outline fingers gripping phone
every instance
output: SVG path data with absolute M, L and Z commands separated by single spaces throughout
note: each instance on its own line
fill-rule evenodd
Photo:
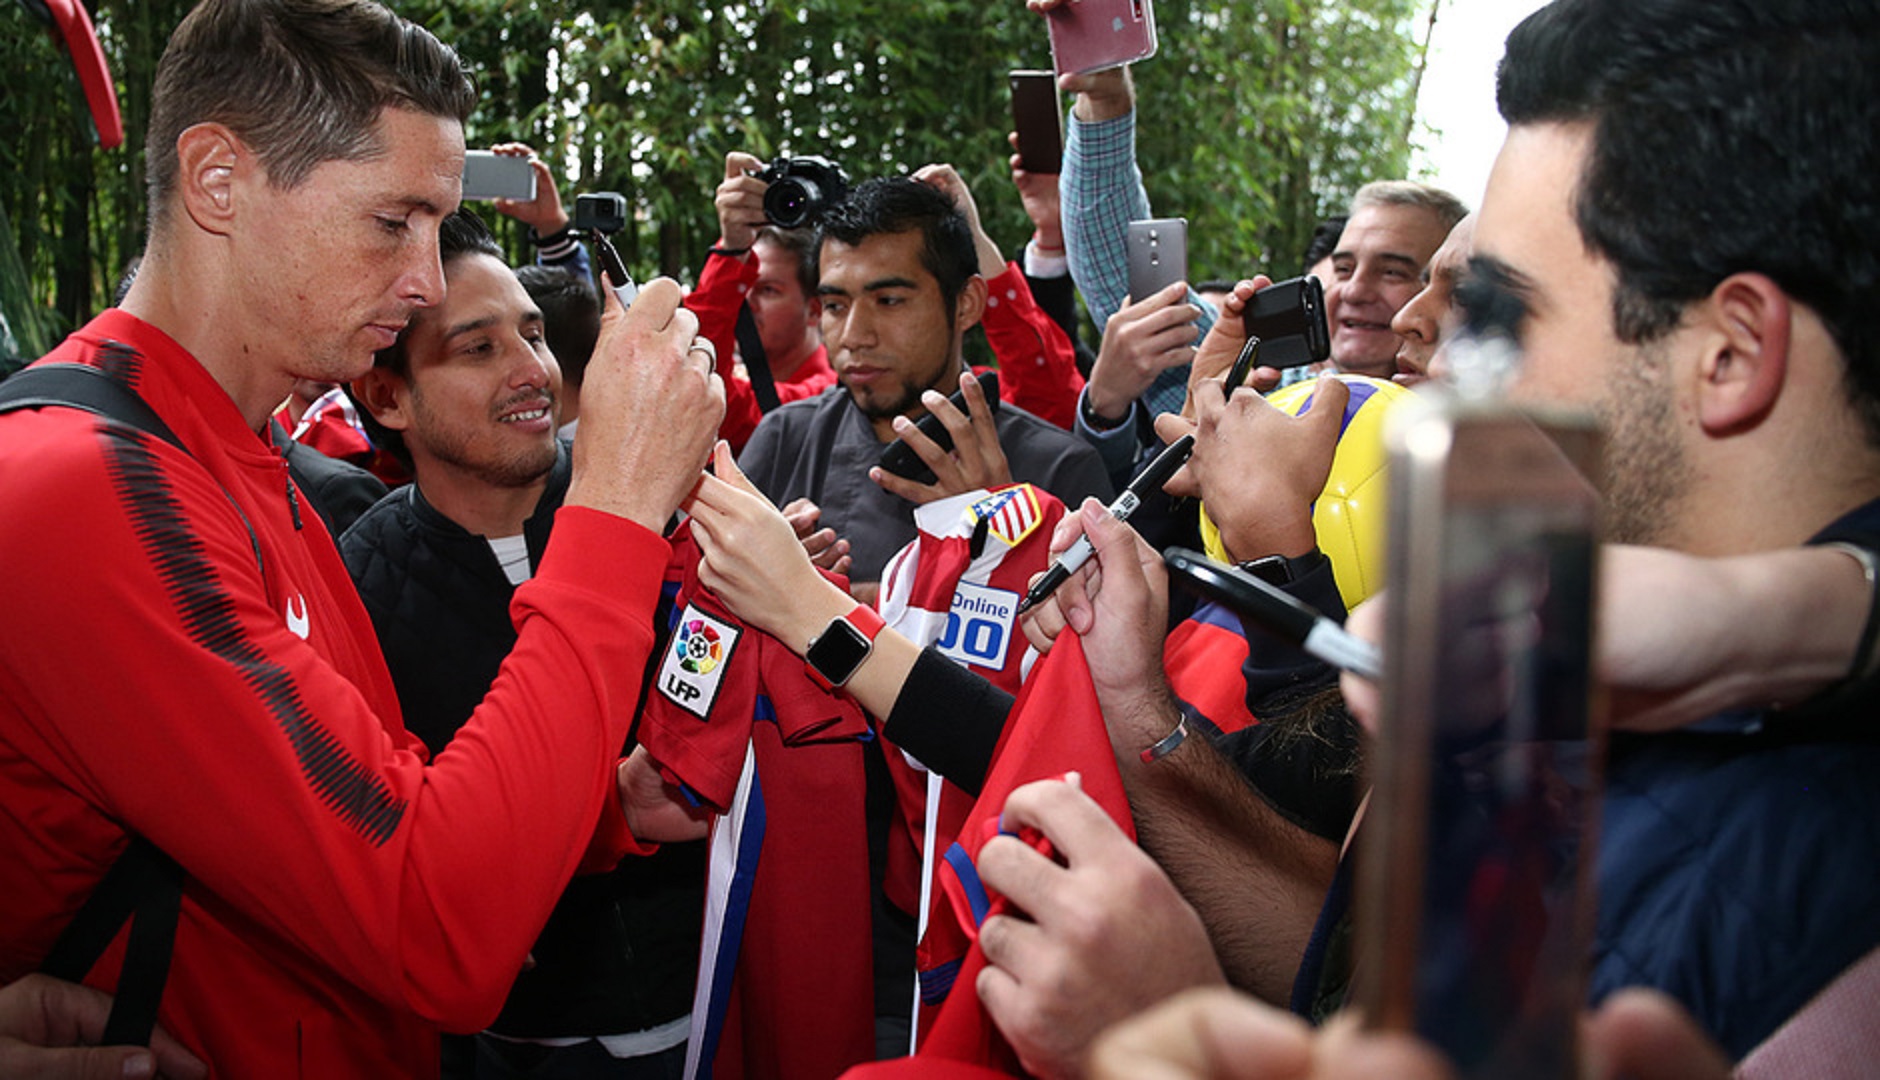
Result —
M 1374 788 L 1360 832 L 1355 989 L 1366 1019 L 1385 1028 L 1417 1033 L 1446 1053 L 1462 1076 L 1574 1077 L 1592 905 L 1590 873 L 1603 752 L 1593 673 L 1594 589 L 1597 565 L 1598 429 L 1583 416 L 1538 416 L 1493 403 L 1425 393 L 1407 402 L 1387 427 L 1391 489 L 1383 712 L 1372 759 Z
M 904 439 L 897 438 L 883 449 L 879 463 L 884 470 L 920 484 L 934 484 L 937 480 L 936 474 Z M 951 434 L 937 415 L 929 411 L 916 422 L 916 429 L 936 443 L 942 451 L 951 451 L 954 445 Z M 996 371 L 988 371 L 977 376 L 977 382 L 991 415 L 996 416 L 1000 410 L 999 383 Z M 961 413 L 971 415 L 963 391 L 955 391 L 948 399 Z
M 1126 263 L 1130 301 L 1138 302 L 1176 282 L 1186 281 L 1188 276 L 1187 223 L 1185 218 L 1135 220 L 1128 223 L 1126 242 Z
M 1014 70 L 1008 74 L 1018 152 L 1023 169 L 1031 173 L 1058 174 L 1062 167 L 1063 136 L 1061 102 L 1054 72 L 1046 70 Z

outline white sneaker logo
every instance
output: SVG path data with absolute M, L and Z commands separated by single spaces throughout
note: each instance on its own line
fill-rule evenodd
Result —
M 304 597 L 297 595 L 289 599 L 285 619 L 287 628 L 299 638 L 306 641 L 310 632 L 310 622 L 305 606 Z M 296 604 L 300 610 L 296 612 Z

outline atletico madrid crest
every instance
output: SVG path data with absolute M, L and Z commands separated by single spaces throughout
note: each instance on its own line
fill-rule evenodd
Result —
M 988 532 L 1009 547 L 1016 548 L 1041 522 L 1043 518 L 1035 488 L 1026 482 L 1003 488 L 972 504 L 967 516 L 975 525 L 982 520 L 988 522 Z

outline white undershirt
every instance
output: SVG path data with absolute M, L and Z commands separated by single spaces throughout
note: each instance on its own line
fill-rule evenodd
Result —
M 526 537 L 522 535 L 486 538 L 511 586 L 518 586 L 531 578 L 532 572 L 529 561 Z

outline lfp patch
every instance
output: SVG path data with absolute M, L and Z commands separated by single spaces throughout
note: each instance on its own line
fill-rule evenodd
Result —
M 689 604 L 679 619 L 663 660 L 658 679 L 658 690 L 673 702 L 702 720 L 708 718 L 742 630 Z
M 997 538 L 1008 547 L 1016 547 L 1042 522 L 1043 518 L 1034 487 L 1028 483 L 1011 485 L 972 504 L 968 512 L 972 522 L 987 521 L 989 534 Z

